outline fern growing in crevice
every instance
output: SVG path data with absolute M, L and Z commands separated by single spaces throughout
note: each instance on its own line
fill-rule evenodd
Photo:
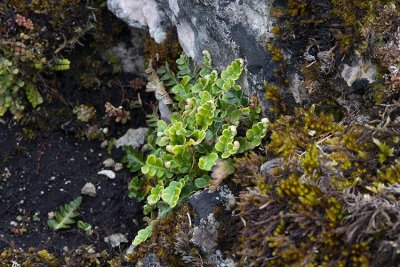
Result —
M 211 68 L 212 61 L 209 53 L 204 51 L 204 64 L 196 66 L 189 57 L 183 55 L 177 60 L 178 72 L 173 74 L 167 66 L 156 72 L 150 65 L 148 69 L 149 79 L 148 90 L 154 91 L 158 100 L 165 105 L 170 105 L 174 110 L 168 121 L 159 119 L 153 116 L 151 120 L 151 130 L 145 146 L 149 152 L 145 159 L 138 157 L 139 154 L 131 149 L 127 150 L 127 163 L 133 172 L 141 171 L 132 179 L 129 185 L 129 195 L 139 200 L 147 199 L 143 210 L 145 214 L 152 213 L 152 218 L 162 218 L 166 213 L 188 197 L 192 193 L 211 184 L 214 189 L 228 176 L 233 173 L 233 164 L 228 159 L 236 155 L 253 149 L 261 144 L 261 140 L 265 136 L 268 123 L 266 118 L 259 120 L 260 109 L 254 106 L 250 106 L 248 98 L 244 94 L 237 82 L 244 68 L 244 61 L 240 59 L 235 60 L 224 70 L 220 72 Z M 135 245 L 143 241 L 150 235 L 146 234 L 134 240 Z M 151 233 L 149 225 L 145 233 Z

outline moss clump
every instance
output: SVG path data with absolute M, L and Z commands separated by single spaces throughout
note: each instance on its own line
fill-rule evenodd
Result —
M 267 46 L 267 50 L 271 53 L 272 57 L 272 61 L 279 62 L 280 62 L 284 60 L 284 56 L 281 49 L 273 44 L 274 43 L 268 43 Z
M 10 248 L 3 250 L 0 254 L 0 266 L 2 267 L 11 266 L 13 262 L 17 263 L 22 267 L 41 266 L 45 266 L 54 267 L 59 266 L 59 262 L 54 255 L 53 255 L 46 250 L 39 250 L 32 248 L 28 249 L 28 251 L 24 251 L 16 248 Z
M 144 45 L 144 57 L 145 61 L 151 61 L 156 68 L 163 66 L 166 62 L 169 65 L 172 71 L 176 72 L 177 70 L 176 60 L 179 58 L 182 53 L 182 49 L 179 43 L 178 38 L 176 31 L 171 30 L 167 32 L 166 40 L 163 43 L 159 44 L 154 41 L 155 40 L 148 35 L 146 39 Z
M 338 123 L 331 114 L 316 112 L 314 106 L 309 109 L 297 108 L 292 115 L 283 115 L 270 125 L 270 140 L 266 146 L 269 159 L 282 158 L 282 165 L 266 173 L 265 182 L 242 192 L 238 206 L 239 214 L 247 223 L 241 234 L 242 245 L 240 253 L 251 266 L 375 266 L 379 263 L 393 266 L 399 259 L 394 248 L 399 245 L 396 237 L 392 234 L 397 228 L 400 210 L 394 203 L 400 198 L 397 191 L 400 174 L 399 154 L 393 151 L 399 151 L 398 139 L 400 135 L 397 122 L 388 123 L 383 130 L 377 123 L 361 124 L 349 118 Z
M 191 210 L 186 204 L 178 209 L 175 209 L 163 219 L 154 223 L 152 234 L 144 243 L 139 246 L 137 250 L 127 255 L 127 260 L 130 262 L 135 262 L 139 261 L 149 254 L 154 253 L 162 262 L 162 266 L 187 266 L 188 263 L 182 260 L 182 256 L 191 256 L 189 255 L 180 255 L 183 253 L 189 253 L 195 255 L 199 255 L 199 251 L 190 245 L 188 236 L 191 229 L 191 222 L 189 222 L 190 216 L 193 215 Z M 187 240 L 186 248 L 190 251 L 183 252 L 177 244 L 186 240 Z

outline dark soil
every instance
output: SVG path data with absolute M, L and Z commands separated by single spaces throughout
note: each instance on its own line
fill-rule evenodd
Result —
M 60 255 L 65 247 L 71 250 L 75 249 L 81 245 L 87 245 L 91 244 L 100 249 L 107 248 L 104 237 L 114 233 L 121 233 L 126 234 L 127 239 L 131 240 L 137 232 L 136 222 L 141 215 L 138 203 L 127 197 L 127 185 L 131 175 L 127 171 L 117 172 L 116 180 L 111 180 L 104 176 L 100 176 L 96 173 L 103 168 L 103 160 L 109 157 L 106 150 L 100 149 L 99 142 L 77 141 L 74 137 L 57 132 L 47 136 L 43 133 L 33 141 L 29 141 L 25 135 L 15 126 L 11 126 L 0 124 L 0 174 L 2 178 L 0 184 L 0 251 L 5 247 L 12 245 L 24 248 L 33 247 L 46 249 Z M 83 185 L 88 182 L 94 183 L 98 192 L 96 197 L 84 196 L 80 209 L 81 219 L 97 228 L 91 237 L 85 236 L 84 232 L 74 227 L 69 230 L 55 232 L 47 226 L 48 213 L 59 209 L 59 206 L 72 200 L 79 196 Z M 27 229 L 26 233 L 16 233 L 18 229 Z M 40 221 L 32 220 L 35 213 Z M 13 227 L 12 222 L 19 224 Z
M 54 79 L 53 85 L 58 89 L 50 102 L 42 105 L 38 110 L 29 114 L 23 125 L 0 118 L 0 252 L 7 247 L 46 249 L 58 257 L 62 257 L 66 249 L 73 251 L 83 245 L 93 245 L 96 251 L 106 249 L 111 257 L 127 248 L 140 228 L 143 216 L 140 203 L 128 197 L 128 183 L 133 175 L 126 169 L 116 172 L 117 176 L 115 180 L 96 174 L 103 168 L 103 161 L 111 157 L 117 162 L 121 162 L 124 152 L 113 148 L 112 155 L 108 154 L 107 148 L 101 148 L 101 141 L 121 137 L 127 129 L 145 126 L 146 115 L 152 112 L 154 97 L 149 93 L 144 92 L 144 88 L 134 90 L 124 85 L 137 76 L 133 74 L 121 73 L 101 77 L 101 85 L 96 89 L 86 89 L 79 85 L 79 70 L 73 68 L 69 71 L 64 72 Z M 89 237 L 75 225 L 66 230 L 54 231 L 47 225 L 48 213 L 59 210 L 60 206 L 72 201 L 81 194 L 81 189 L 87 182 L 94 183 L 98 195 L 94 197 L 83 195 L 79 219 L 92 225 L 95 229 L 93 235 Z M 126 125 L 116 124 L 113 118 L 108 118 L 104 113 L 104 105 L 107 101 L 116 106 L 122 105 L 131 112 L 131 118 Z M 88 123 L 78 122 L 71 109 L 80 104 L 88 104 L 94 107 L 97 111 L 95 120 Z M 129 242 L 116 249 L 104 242 L 105 237 L 117 233 L 123 233 Z M 108 128 L 110 133 L 91 142 L 84 133 L 89 126 L 97 129 Z M 143 102 L 141 107 L 129 109 L 127 102 L 138 98 L 139 93 Z M 89 52 L 87 47 L 81 47 L 73 59 Z
M 117 162 L 122 162 L 123 151 L 114 149 L 110 155 L 105 147 L 100 145 L 102 141 L 120 137 L 130 128 L 138 128 L 146 125 L 146 114 L 152 113 L 155 100 L 152 93 L 146 93 L 144 87 L 130 86 L 131 80 L 142 78 L 139 74 L 113 70 L 119 63 L 111 63 L 105 56 L 110 46 L 123 41 L 129 48 L 133 42 L 143 42 L 139 34 L 138 40 L 133 40 L 129 28 L 105 9 L 98 12 L 100 24 L 93 30 L 84 36 L 73 50 L 66 50 L 63 55 L 71 61 L 71 68 L 67 71 L 55 73 L 43 73 L 36 83 L 46 101 L 35 110 L 27 108 L 23 120 L 17 123 L 8 118 L 0 118 L 0 254 L 5 248 L 12 247 L 25 249 L 32 247 L 38 250 L 45 249 L 61 259 L 67 250 L 71 252 L 85 245 L 92 245 L 97 252 L 106 249 L 111 259 L 128 247 L 140 228 L 143 215 L 141 209 L 142 204 L 128 197 L 128 183 L 133 175 L 126 169 L 116 172 L 116 178 L 112 179 L 96 174 L 104 168 L 103 161 L 111 157 Z M 79 211 L 81 220 L 92 225 L 94 229 L 93 235 L 88 236 L 74 224 L 70 229 L 53 231 L 47 224 L 50 212 L 58 211 L 60 207 L 80 196 L 82 187 L 89 182 L 95 185 L 98 194 L 94 197 L 84 195 Z M 115 118 L 111 118 L 105 115 L 105 102 L 109 102 L 116 107 L 123 106 L 124 110 L 129 110 L 131 119 L 124 125 L 115 122 Z M 82 104 L 96 108 L 96 116 L 87 122 L 78 121 L 73 109 Z M 128 241 L 119 247 L 113 248 L 103 240 L 106 236 L 119 233 L 124 234 Z

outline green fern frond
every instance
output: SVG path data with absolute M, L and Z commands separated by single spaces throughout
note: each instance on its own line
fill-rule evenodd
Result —
M 40 93 L 32 84 L 28 83 L 25 87 L 25 93 L 27 98 L 30 103 L 34 108 L 39 105 L 43 103 L 43 99 Z
M 60 207 L 60 211 L 56 211 L 55 214 L 55 219 L 49 219 L 47 222 L 49 227 L 53 229 L 54 230 L 67 229 L 71 227 L 71 225 L 75 224 L 74 218 L 75 218 L 81 214 L 77 211 L 77 210 L 81 204 L 82 200 L 82 199 L 81 195 L 74 200 L 65 205 Z

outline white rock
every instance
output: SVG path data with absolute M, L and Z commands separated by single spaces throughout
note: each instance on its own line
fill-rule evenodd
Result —
M 103 171 L 99 171 L 98 174 L 101 175 L 107 176 L 110 179 L 115 179 L 116 176 L 114 172 L 110 170 L 101 170 Z
M 91 183 L 87 183 L 82 187 L 81 192 L 81 194 L 85 195 L 89 195 L 90 196 L 95 197 L 97 193 L 96 194 L 96 189 L 94 185 Z
M 359 60 L 354 66 L 350 66 L 346 64 L 345 63 L 341 73 L 341 77 L 345 80 L 348 86 L 352 86 L 353 83 L 358 79 L 366 79 L 371 83 L 375 81 L 376 71 L 377 73 L 376 66 L 370 62 L 365 62 L 361 60 Z
M 109 158 L 103 161 L 103 163 L 104 167 L 106 168 L 110 168 L 114 167 L 116 163 L 115 162 L 112 158 Z
M 109 244 L 114 248 L 115 247 L 120 246 L 121 243 L 127 243 L 128 241 L 126 237 L 123 234 L 119 233 L 115 233 L 117 234 L 113 234 L 104 238 L 104 241 Z
M 144 144 L 145 143 L 147 134 L 149 129 L 141 127 L 141 128 L 134 129 L 130 129 L 121 137 L 114 143 L 117 148 L 125 146 L 130 146 L 134 148 L 138 148 Z
M 104 140 L 100 145 L 100 147 L 104 149 L 105 148 L 108 146 L 108 140 Z
M 108 8 L 118 17 L 123 20 L 131 26 L 138 28 L 148 27 L 150 35 L 157 43 L 161 43 L 165 40 L 166 34 L 166 29 L 163 25 L 165 18 L 164 12 L 161 11 L 156 1 L 154 0 L 108 0 Z
M 123 164 L 121 163 L 116 163 L 114 169 L 115 171 L 119 171 L 123 169 Z
M 55 214 L 53 211 L 52 211 L 48 213 L 48 218 L 50 219 L 54 218 Z

